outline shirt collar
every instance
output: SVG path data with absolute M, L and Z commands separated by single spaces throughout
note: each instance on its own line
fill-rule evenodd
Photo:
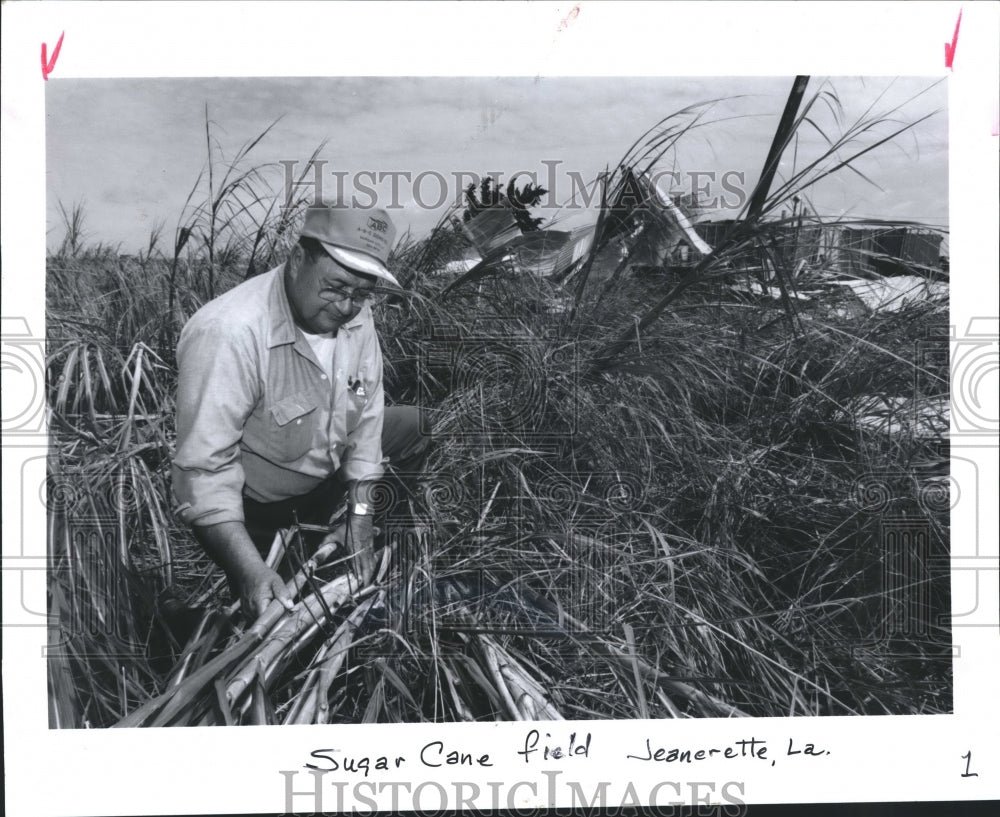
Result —
M 296 327 L 284 284 L 285 265 L 281 265 L 274 272 L 274 278 L 269 295 L 268 313 L 270 317 L 268 337 L 268 348 L 273 348 L 280 345 L 293 344 L 299 336 L 296 331 Z M 370 306 L 365 305 L 352 320 L 342 325 L 341 329 L 353 330 L 363 325 L 366 316 L 370 311 Z

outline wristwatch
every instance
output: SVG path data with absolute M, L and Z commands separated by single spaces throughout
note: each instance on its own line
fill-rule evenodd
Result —
M 352 505 L 351 514 L 354 516 L 365 516 L 370 515 L 371 511 L 367 503 L 357 502 Z

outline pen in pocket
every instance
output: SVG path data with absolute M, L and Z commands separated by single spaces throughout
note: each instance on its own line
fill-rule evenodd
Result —
M 363 381 L 359 378 L 351 378 L 349 375 L 347 382 L 348 387 L 354 394 L 360 398 L 366 398 L 366 390 Z

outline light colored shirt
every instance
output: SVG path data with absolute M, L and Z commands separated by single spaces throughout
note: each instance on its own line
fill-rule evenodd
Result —
M 299 328 L 312 349 L 324 373 L 330 378 L 334 378 L 334 352 L 336 344 L 336 338 L 332 333 L 318 334 L 307 333 Z
M 381 443 L 384 405 L 382 356 L 369 305 L 339 329 L 333 351 L 332 377 L 324 372 L 304 335 L 294 322 L 283 283 L 283 266 L 241 284 L 202 307 L 185 325 L 178 344 L 177 447 L 173 463 L 173 489 L 180 518 L 192 526 L 244 520 L 242 495 L 260 502 L 280 501 L 307 493 L 339 469 L 344 480 L 378 479 L 383 473 Z

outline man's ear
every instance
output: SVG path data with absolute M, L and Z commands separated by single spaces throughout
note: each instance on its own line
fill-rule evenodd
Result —
M 288 271 L 292 280 L 296 280 L 301 269 L 306 255 L 305 251 L 301 245 L 297 243 L 292 246 L 288 261 Z

